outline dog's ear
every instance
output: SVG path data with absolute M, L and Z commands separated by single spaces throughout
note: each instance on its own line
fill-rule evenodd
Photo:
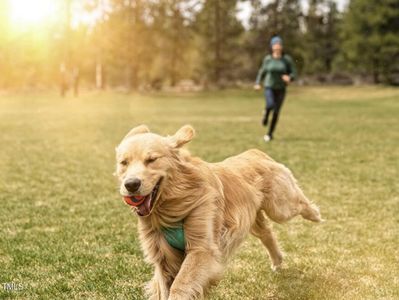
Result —
M 185 125 L 179 129 L 173 136 L 168 137 L 173 148 L 178 148 L 182 146 L 192 140 L 192 139 L 195 135 L 195 131 L 192 126 L 188 125 Z
M 145 125 L 140 125 L 136 127 L 135 127 L 129 131 L 129 133 L 123 138 L 125 139 L 134 135 L 144 133 L 148 133 L 150 132 L 149 128 Z

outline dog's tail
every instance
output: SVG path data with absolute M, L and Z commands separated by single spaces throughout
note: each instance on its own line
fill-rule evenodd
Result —
M 322 222 L 324 221 L 321 216 L 319 208 L 306 197 L 300 189 L 299 190 L 299 194 L 303 194 L 300 197 L 301 208 L 300 215 L 305 219 L 315 222 Z

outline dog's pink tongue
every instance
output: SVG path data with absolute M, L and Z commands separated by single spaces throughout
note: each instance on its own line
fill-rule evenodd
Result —
M 149 196 L 147 196 L 143 203 L 139 206 L 138 207 L 138 208 L 140 215 L 145 216 L 149 214 L 151 209 L 151 195 Z

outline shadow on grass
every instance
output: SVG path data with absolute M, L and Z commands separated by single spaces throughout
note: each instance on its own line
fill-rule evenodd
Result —
M 306 136 L 301 137 L 297 136 L 299 137 L 292 137 L 278 138 L 273 141 L 278 142 L 313 142 L 317 143 L 322 142 L 326 142 L 330 140 L 331 139 L 319 137 L 310 138 L 312 137 L 304 137 Z
M 337 274 L 337 272 L 331 273 L 317 273 L 312 270 L 305 271 L 297 267 L 289 267 L 291 268 L 281 270 L 275 273 L 273 282 L 276 292 L 276 299 L 342 299 L 343 293 L 347 287 L 339 279 L 346 278 L 345 274 Z

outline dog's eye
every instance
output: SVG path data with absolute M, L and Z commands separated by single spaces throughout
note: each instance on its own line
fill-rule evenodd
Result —
M 123 160 L 119 163 L 123 166 L 126 166 L 128 163 L 129 162 L 125 159 L 126 160 Z
M 149 157 L 151 158 L 147 158 L 145 161 L 146 164 L 149 164 L 156 161 L 158 158 L 159 157 Z

